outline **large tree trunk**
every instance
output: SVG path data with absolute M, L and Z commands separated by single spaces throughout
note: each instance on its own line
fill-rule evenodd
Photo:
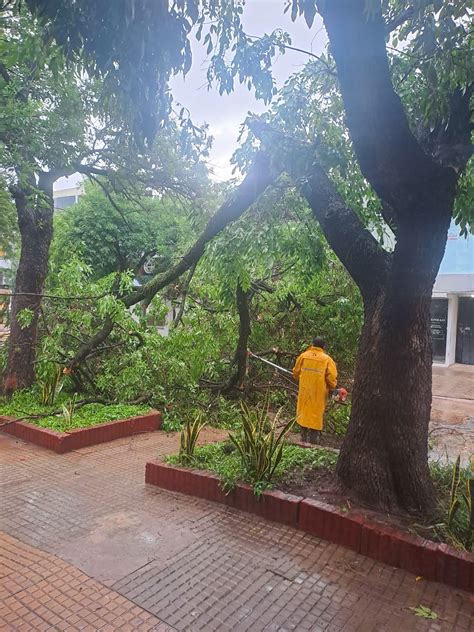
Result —
M 394 301 L 394 293 L 387 289 L 366 310 L 355 375 L 351 421 L 342 448 L 337 468 L 338 476 L 346 488 L 353 490 L 362 500 L 387 508 L 397 505 L 411 511 L 427 512 L 433 506 L 434 494 L 428 467 L 428 426 L 431 404 L 431 342 L 429 332 L 430 293 L 399 305 L 401 313 L 390 308 Z
M 360 344 L 355 376 L 351 422 L 338 461 L 337 474 L 344 485 L 366 501 L 386 508 L 398 506 L 410 511 L 426 513 L 434 508 L 435 494 L 428 467 L 428 427 L 430 416 L 432 393 L 432 350 L 430 328 L 430 306 L 433 283 L 444 251 L 450 216 L 449 207 L 443 214 L 433 215 L 429 229 L 420 222 L 401 227 L 386 282 L 374 293 L 365 297 L 365 319 Z
M 365 318 L 355 378 L 352 417 L 337 466 L 337 474 L 344 485 L 372 504 L 425 512 L 433 508 L 435 497 L 428 466 L 428 429 L 431 401 L 431 348 L 429 310 L 432 289 L 444 251 L 449 223 L 452 213 L 457 177 L 464 166 L 443 165 L 422 147 L 412 133 L 402 102 L 394 89 L 386 49 L 386 29 L 379 0 L 367 11 L 366 0 L 333 0 L 319 3 L 335 63 L 351 140 L 361 171 L 381 200 L 382 215 L 395 226 L 397 242 L 393 255 L 384 254 L 359 223 L 357 215 L 349 210 L 317 163 L 305 186 L 305 194 L 330 244 L 360 288 L 365 303 Z M 453 131 L 453 138 L 465 138 L 469 128 L 458 124 L 466 119 L 451 108 L 447 131 Z M 463 100 L 464 113 L 469 112 L 468 100 Z
M 357 216 L 347 207 L 322 169 L 315 163 L 303 189 L 314 214 L 329 242 L 360 288 L 365 304 L 365 319 L 356 369 L 351 420 L 337 466 L 337 474 L 344 486 L 371 504 L 387 507 L 399 507 L 412 511 L 428 512 L 433 508 L 435 497 L 428 466 L 428 430 L 431 402 L 431 363 L 432 359 L 429 310 L 433 285 L 444 252 L 455 192 L 454 179 L 449 177 L 420 181 L 418 197 L 405 198 L 405 212 L 399 213 L 395 249 L 392 255 L 383 251 L 369 232 L 363 229 Z
M 41 299 L 48 267 L 49 250 L 53 231 L 53 210 L 52 183 L 45 178 L 41 178 L 38 187 L 40 191 L 28 191 L 16 189 L 13 193 L 15 200 L 21 237 L 21 254 L 15 282 L 15 292 L 12 298 L 8 361 L 4 377 L 4 390 L 7 394 L 17 389 L 31 386 L 35 378 L 35 365 L 38 331 L 38 324 Z M 33 314 L 31 322 L 27 327 L 22 328 L 18 320 L 19 312 L 28 308 Z

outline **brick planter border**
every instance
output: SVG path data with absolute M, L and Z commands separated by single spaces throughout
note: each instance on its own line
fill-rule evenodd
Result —
M 68 432 L 62 432 L 40 427 L 24 421 L 18 421 L 9 424 L 0 429 L 3 432 L 52 451 L 61 454 L 82 448 L 111 441 L 120 438 L 131 436 L 138 433 L 148 432 L 160 429 L 162 420 L 161 415 L 158 411 L 153 411 L 148 414 L 134 417 L 128 419 L 112 421 L 85 428 L 72 430 Z M 0 423 L 11 422 L 13 418 L 0 416 Z
M 249 485 L 239 484 L 227 495 L 221 490 L 219 478 L 211 472 L 178 467 L 161 462 L 147 462 L 145 473 L 145 482 L 170 491 L 178 492 L 216 502 L 257 515 L 272 521 L 291 526 L 374 559 L 408 571 L 425 579 L 446 583 L 474 593 L 474 555 L 458 551 L 445 544 L 440 544 L 370 521 L 362 515 L 352 511 L 344 512 L 336 507 L 316 500 L 288 494 L 277 490 L 265 491 L 258 500 Z

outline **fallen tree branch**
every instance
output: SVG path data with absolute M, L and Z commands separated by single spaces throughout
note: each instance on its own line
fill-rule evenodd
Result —
M 180 261 L 167 271 L 157 275 L 143 286 L 122 299 L 125 305 L 129 307 L 147 298 L 154 297 L 156 293 L 177 279 L 201 258 L 207 244 L 211 240 L 230 224 L 236 221 L 276 179 L 280 173 L 282 169 L 275 169 L 269 157 L 261 152 L 256 158 L 253 167 L 243 181 L 232 195 L 220 208 L 210 220 L 200 236 Z
M 110 293 L 105 293 L 100 295 L 90 296 L 63 296 L 48 294 L 37 293 L 23 292 L 11 292 L 5 296 L 15 297 L 13 296 L 30 296 L 53 299 L 69 301 L 82 300 L 97 300 L 103 298 Z
M 123 304 L 128 308 L 144 300 L 150 301 L 159 291 L 177 279 L 192 266 L 198 262 L 205 250 L 206 245 L 225 228 L 239 218 L 277 178 L 281 172 L 281 167 L 275 167 L 268 155 L 262 152 L 257 155 L 252 168 L 243 181 L 209 221 L 201 235 L 180 261 L 167 271 L 157 275 L 141 287 L 127 295 L 120 298 Z M 114 324 L 111 318 L 107 317 L 101 330 L 94 335 L 86 344 L 81 346 L 68 366 L 72 369 L 78 366 L 93 350 L 104 342 L 113 330 Z
M 181 321 L 184 311 L 186 302 L 186 298 L 189 290 L 190 284 L 197 266 L 197 260 L 192 266 L 184 283 L 181 295 L 182 296 L 179 310 L 175 320 L 172 325 L 173 328 L 176 328 Z
M 188 299 L 206 311 L 213 314 L 220 313 L 222 313 L 227 310 L 212 307 L 210 306 L 203 303 L 203 302 L 188 294 Z
M 114 323 L 110 317 L 107 317 L 101 330 L 98 332 L 91 338 L 79 347 L 74 358 L 69 364 L 69 368 L 73 370 L 87 358 L 93 350 L 107 339 L 114 327 Z

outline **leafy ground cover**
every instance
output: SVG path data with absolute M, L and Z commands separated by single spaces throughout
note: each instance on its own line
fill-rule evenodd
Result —
M 212 471 L 221 478 L 223 489 L 227 491 L 233 488 L 238 481 L 252 483 L 244 467 L 237 449 L 229 441 L 225 441 L 196 448 L 193 459 L 192 467 Z M 276 485 L 290 472 L 303 467 L 307 469 L 319 468 L 334 469 L 337 458 L 337 453 L 323 448 L 304 448 L 294 445 L 286 444 L 283 448 L 282 457 L 276 468 L 272 483 L 265 481 L 258 481 L 253 483 L 254 491 L 257 493 Z M 175 465 L 181 465 L 180 455 L 171 455 L 166 458 L 166 462 Z
M 148 413 L 152 409 L 148 405 L 88 403 L 81 406 L 80 399 L 73 404 L 73 400 L 70 394 L 62 393 L 58 395 L 53 405 L 45 405 L 41 403 L 39 395 L 35 389 L 21 391 L 17 391 L 9 402 L 4 398 L 0 398 L 0 415 L 16 417 L 39 426 L 63 432 L 68 430 L 88 427 L 111 421 L 130 418 Z

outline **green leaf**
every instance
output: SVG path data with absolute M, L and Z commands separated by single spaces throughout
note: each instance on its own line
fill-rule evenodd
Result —
M 437 613 L 425 606 L 421 605 L 417 607 L 410 607 L 409 610 L 413 612 L 416 616 L 426 619 L 436 620 L 440 618 Z
M 24 308 L 17 313 L 17 319 L 21 329 L 28 328 L 32 324 L 34 317 L 34 313 L 32 309 L 28 308 Z

